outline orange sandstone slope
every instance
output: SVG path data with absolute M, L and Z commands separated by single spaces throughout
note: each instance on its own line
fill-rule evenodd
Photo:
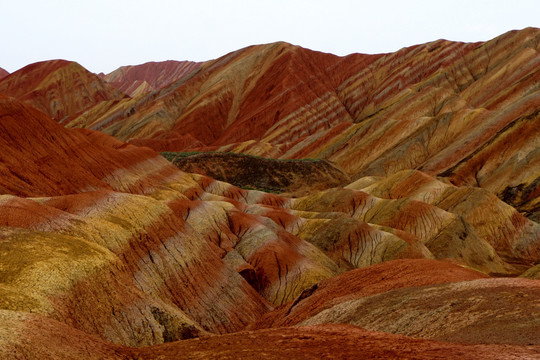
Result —
M 11 74 L 0 81 L 0 94 L 16 98 L 34 107 L 48 115 L 58 122 L 66 122 L 71 118 L 88 109 L 102 102 L 115 102 L 127 96 L 114 88 L 96 75 L 88 71 L 77 63 L 63 60 L 52 60 L 31 64 Z
M 231 151 L 276 158 L 325 158 L 334 162 L 352 177 L 391 175 L 402 169 L 418 169 L 430 175 L 444 175 L 457 185 L 477 186 L 490 190 L 531 218 L 539 219 L 539 144 L 538 109 L 540 105 L 538 78 L 540 29 L 528 28 L 507 33 L 485 43 L 459 43 L 442 40 L 403 49 L 393 54 L 369 55 L 355 54 L 341 58 L 282 43 L 255 46 L 239 50 L 214 61 L 203 63 L 198 71 L 151 95 L 124 102 L 113 107 L 83 114 L 68 125 L 102 130 L 124 141 L 151 147 L 159 151 L 204 150 Z
M 139 65 L 123 66 L 112 72 L 101 77 L 121 91 L 131 96 L 134 96 L 163 88 L 195 71 L 199 69 L 202 63 L 187 61 L 174 61 L 170 60 L 161 62 L 149 62 Z

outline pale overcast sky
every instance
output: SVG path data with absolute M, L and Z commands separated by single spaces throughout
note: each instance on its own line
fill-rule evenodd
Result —
M 186 1 L 160 0 L 145 1 L 131 0 L 4 0 L 0 7 L 1 52 L 0 67 L 12 72 L 26 65 L 38 61 L 60 58 L 76 61 L 93 72 L 109 72 L 123 65 L 171 59 L 200 61 L 212 59 L 246 46 L 277 41 L 284 41 L 312 49 L 336 54 L 393 52 L 403 47 L 443 38 L 450 40 L 470 42 L 488 40 L 512 29 L 521 29 L 529 26 L 540 27 L 540 1 L 536 0 L 392 0 L 364 1 L 342 0 L 275 0 L 271 1 L 227 0 Z

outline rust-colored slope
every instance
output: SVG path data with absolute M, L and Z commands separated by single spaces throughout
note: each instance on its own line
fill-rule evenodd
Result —
M 300 324 L 309 325 L 331 323 L 349 323 L 372 330 L 389 332 L 444 341 L 479 344 L 490 343 L 494 344 L 539 345 L 538 329 L 540 325 L 540 305 L 537 300 L 540 295 L 540 284 L 537 280 L 519 279 L 483 279 L 439 285 L 426 286 L 419 288 L 405 288 L 388 291 L 382 294 L 343 302 L 323 311 Z
M 190 73 L 197 70 L 201 67 L 202 63 L 187 61 L 174 61 L 170 60 L 161 62 L 149 62 L 139 65 L 123 66 L 112 72 L 102 76 L 109 83 L 121 91 L 131 96 L 138 95 L 163 88 L 180 79 Z
M 9 71 L 8 73 L 5 69 L 1 68 L 0 69 L 0 80 L 9 75 Z
M 169 175 L 178 170 L 150 149 L 138 148 L 123 144 L 104 134 L 86 130 L 66 130 L 42 113 L 29 106 L 15 100 L 0 95 L 0 142 L 2 146 L 0 170 L 2 174 L 0 181 L 0 192 L 24 196 L 52 196 L 101 189 L 114 189 L 120 191 L 143 192 L 146 187 L 152 185 L 153 179 Z M 108 143 L 103 147 L 100 143 Z
M 525 347 L 503 345 L 469 345 L 439 342 L 365 330 L 351 325 L 331 325 L 296 328 L 284 328 L 206 337 L 145 348 L 128 348 L 107 343 L 62 324 L 35 314 L 12 313 L 0 311 L 0 331 L 1 336 L 0 357 L 12 359 L 44 359 L 48 360 L 83 359 L 164 359 L 276 359 L 356 359 L 360 358 L 381 359 L 397 358 L 432 359 L 454 358 L 467 359 L 535 359 L 540 348 L 532 346 Z
M 536 300 L 540 289 L 537 281 L 522 279 L 487 279 L 480 273 L 441 261 L 425 260 L 397 260 L 362 269 L 354 270 L 324 281 L 305 291 L 293 301 L 276 309 L 249 326 L 251 330 L 271 327 L 336 323 L 349 323 L 369 329 L 445 341 L 480 344 L 491 343 L 525 345 L 538 345 L 539 339 L 537 335 L 539 307 Z
M 472 270 L 443 261 L 423 259 L 407 259 L 390 261 L 364 268 L 350 271 L 330 279 L 322 281 L 315 286 L 306 290 L 293 301 L 286 304 L 265 315 L 255 323 L 250 325 L 247 329 L 257 329 L 274 327 L 293 326 L 337 304 L 350 300 L 382 293 L 395 289 L 407 287 L 415 287 L 434 284 L 463 281 L 484 278 L 488 276 Z
M 9 98 L 0 96 L 0 133 L 3 150 L 1 154 L 2 162 L 1 168 L 2 176 L 0 177 L 2 193 L 8 193 L 26 196 L 52 195 L 75 192 L 88 189 L 110 188 L 100 178 L 95 176 L 83 166 L 70 159 L 70 154 L 61 150 L 66 149 L 83 153 L 83 148 L 92 146 L 88 142 L 84 142 L 84 137 L 70 136 L 58 125 L 42 113 L 28 106 Z M 42 142 L 33 141 L 45 134 L 49 135 L 48 139 L 44 137 Z M 50 146 L 54 140 L 57 146 Z
M 0 81 L 0 94 L 14 97 L 44 112 L 58 122 L 65 122 L 70 118 L 104 101 L 118 101 L 126 96 L 111 86 L 94 74 L 89 72 L 77 63 L 63 60 L 52 60 L 31 64 L 11 74 Z
M 299 328 L 295 327 L 243 332 L 221 336 L 204 337 L 197 340 L 190 340 L 141 349 L 133 352 L 143 359 L 152 359 L 157 355 L 164 359 L 177 359 L 185 354 L 186 358 L 198 359 L 306 359 L 431 359 L 459 358 L 464 359 L 515 359 L 524 358 L 533 359 L 538 358 L 539 346 L 471 345 L 443 342 L 439 342 L 365 330 L 357 327 L 341 324 Z

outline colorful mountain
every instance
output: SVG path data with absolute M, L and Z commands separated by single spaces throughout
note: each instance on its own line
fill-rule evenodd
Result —
M 485 43 L 464 44 L 441 40 L 400 50 L 394 54 L 333 56 L 282 43 L 249 47 L 205 63 L 167 62 L 125 67 L 100 78 L 75 63 L 59 60 L 32 64 L 0 80 L 0 358 L 28 359 L 273 358 L 436 358 L 491 359 L 535 358 L 539 352 L 539 305 L 540 226 L 538 222 L 539 134 L 538 49 L 540 30 L 531 28 L 508 33 Z
M 432 176 L 446 176 L 453 184 L 482 187 L 492 192 L 530 218 L 538 220 L 538 198 L 539 136 L 537 124 L 540 98 L 536 85 L 540 29 L 529 28 L 519 31 L 512 31 L 486 43 L 459 43 L 442 40 L 403 49 L 393 54 L 336 56 L 315 52 L 285 43 L 279 43 L 249 47 L 201 65 L 197 71 L 163 89 L 144 97 L 124 101 L 109 108 L 82 115 L 67 125 L 73 127 L 85 127 L 100 130 L 137 145 L 149 146 L 159 151 L 207 151 L 237 152 L 265 157 L 290 159 L 319 158 L 331 160 L 353 179 L 369 176 L 387 176 L 404 169 L 418 169 Z
M 113 104 L 127 96 L 114 88 L 96 75 L 88 71 L 77 63 L 63 60 L 52 60 L 31 64 L 11 74 L 0 81 L 0 94 L 17 98 L 22 101 L 45 113 L 55 120 L 61 123 L 69 122 L 72 118 L 102 102 Z

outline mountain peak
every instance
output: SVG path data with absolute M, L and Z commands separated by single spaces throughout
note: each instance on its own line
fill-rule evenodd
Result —
M 126 96 L 106 82 L 87 70 L 78 63 L 61 59 L 38 62 L 27 66 L 11 74 L 0 81 L 0 93 L 17 98 L 31 105 L 47 114 L 57 121 L 64 121 L 70 117 L 77 115 L 102 101 L 120 99 Z M 81 96 L 72 97 L 71 93 L 77 93 Z

